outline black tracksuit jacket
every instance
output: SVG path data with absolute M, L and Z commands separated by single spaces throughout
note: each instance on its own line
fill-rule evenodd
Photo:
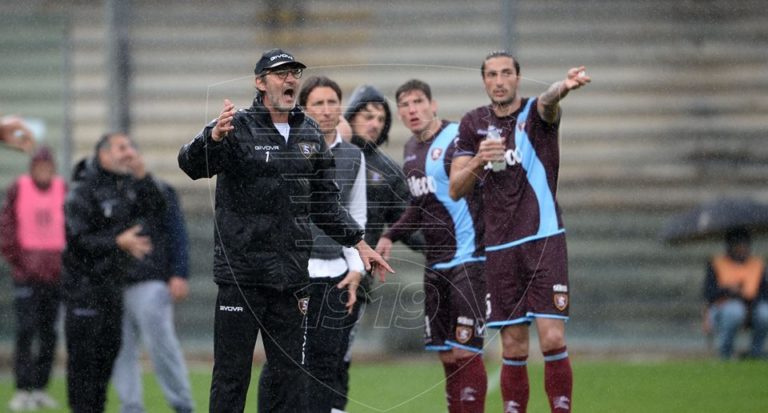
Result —
M 79 162 L 74 169 L 73 180 L 65 202 L 66 222 L 66 247 L 62 255 L 63 267 L 63 285 L 66 296 L 76 299 L 78 295 L 88 294 L 92 288 L 120 288 L 128 274 L 135 270 L 139 264 L 137 260 L 119 248 L 116 243 L 117 235 L 134 225 L 143 224 L 143 235 L 156 236 L 155 232 L 162 230 L 154 218 L 163 216 L 166 206 L 165 198 L 150 175 L 139 181 L 131 176 L 114 174 L 101 168 L 93 157 Z
M 181 148 L 178 158 L 179 166 L 192 179 L 217 176 L 215 210 L 214 282 L 247 286 L 267 286 L 280 290 L 292 288 L 309 282 L 307 266 L 312 246 L 310 220 L 343 246 L 352 246 L 362 239 L 363 232 L 339 202 L 339 190 L 333 179 L 334 161 L 316 124 L 297 107 L 289 113 L 290 136 L 287 142 L 274 126 L 269 113 L 257 97 L 251 107 L 237 112 L 232 122 L 235 129 L 221 142 L 212 141 L 211 134 L 215 121 L 206 126 L 192 141 Z

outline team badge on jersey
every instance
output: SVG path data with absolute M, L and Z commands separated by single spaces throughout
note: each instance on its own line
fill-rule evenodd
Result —
M 307 314 L 309 302 L 309 297 L 298 298 L 298 307 L 300 312 L 305 315 Z
M 560 311 L 564 311 L 568 306 L 568 294 L 558 293 L 554 294 L 553 298 L 555 307 Z
M 473 327 L 469 326 L 464 326 L 460 325 L 456 327 L 456 339 L 459 343 L 464 344 L 468 342 L 473 336 Z
M 431 156 L 432 160 L 436 160 L 439 159 L 442 153 L 442 148 L 434 148 L 431 153 Z
M 309 158 L 313 153 L 317 152 L 317 144 L 308 142 L 300 142 L 297 144 L 301 153 L 305 158 Z

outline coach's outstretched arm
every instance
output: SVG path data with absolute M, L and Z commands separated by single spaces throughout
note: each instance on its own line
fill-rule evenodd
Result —
M 538 97 L 537 104 L 537 110 L 542 119 L 549 123 L 555 122 L 559 116 L 559 102 L 571 91 L 579 88 L 591 82 L 591 78 L 585 74 L 585 66 L 580 66 L 569 69 L 565 79 L 554 83 L 544 92 Z

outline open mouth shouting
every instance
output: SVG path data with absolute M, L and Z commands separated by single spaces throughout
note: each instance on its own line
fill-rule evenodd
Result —
M 283 94 L 286 100 L 293 100 L 295 95 L 295 91 L 293 87 L 288 87 L 290 88 L 286 88 L 283 92 Z

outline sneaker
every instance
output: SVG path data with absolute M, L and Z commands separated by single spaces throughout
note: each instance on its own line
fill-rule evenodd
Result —
M 37 408 L 43 408 L 54 409 L 59 407 L 59 403 L 51 397 L 48 393 L 43 390 L 33 390 L 30 397 L 32 401 Z
M 14 412 L 31 411 L 36 409 L 36 403 L 32 400 L 30 391 L 18 390 L 10 401 L 8 405 L 9 409 Z

